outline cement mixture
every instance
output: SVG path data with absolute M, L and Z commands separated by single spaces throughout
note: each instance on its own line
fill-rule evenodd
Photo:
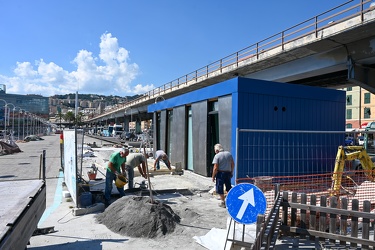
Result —
M 108 229 L 114 232 L 125 236 L 153 238 L 165 235 L 171 233 L 175 230 L 176 224 L 180 222 L 180 217 L 176 214 L 173 211 L 168 205 L 158 201 L 154 201 L 151 203 L 150 197 L 132 196 L 126 196 L 117 200 L 109 206 L 108 206 L 104 212 L 96 216 L 97 222 L 106 225 Z

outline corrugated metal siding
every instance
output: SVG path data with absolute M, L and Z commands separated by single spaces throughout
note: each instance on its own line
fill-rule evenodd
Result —
M 172 152 L 170 158 L 171 163 L 174 164 L 177 162 L 181 162 L 182 165 L 181 165 L 183 169 L 185 169 L 186 157 L 186 142 L 187 144 L 186 137 L 186 107 L 184 106 L 179 106 L 181 107 L 174 108 L 173 111 L 173 128 L 172 137 L 174 148 L 170 151 Z
M 193 132 L 193 160 L 194 172 L 204 176 L 208 176 L 209 175 L 206 164 L 207 160 L 207 123 L 208 105 L 207 101 L 204 101 L 192 104 L 192 110 Z
M 161 114 L 160 129 L 160 137 L 159 139 L 160 143 L 160 147 L 162 147 L 156 150 L 160 150 L 160 149 L 166 152 L 167 152 L 166 147 L 167 149 L 166 131 L 167 133 L 167 110 L 162 110 L 160 116 Z
M 232 119 L 231 121 L 232 113 L 232 96 L 230 95 L 228 96 L 222 97 L 218 99 L 219 113 L 219 142 L 224 148 L 224 149 L 229 151 L 231 150 L 232 126 Z

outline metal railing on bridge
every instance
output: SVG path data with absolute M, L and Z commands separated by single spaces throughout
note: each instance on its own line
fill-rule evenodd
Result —
M 147 101 L 155 99 L 164 94 L 170 93 L 176 90 L 193 85 L 208 79 L 234 71 L 243 67 L 254 63 L 260 60 L 271 57 L 294 48 L 307 36 L 312 36 L 311 42 L 315 41 L 323 36 L 323 31 L 328 28 L 346 20 L 359 16 L 361 23 L 365 22 L 367 13 L 375 9 L 375 5 L 371 5 L 372 0 L 351 0 L 309 19 L 295 25 L 278 33 L 227 56 L 167 83 L 150 91 L 146 92 L 143 96 L 128 102 L 120 108 L 104 113 L 90 119 L 95 120 L 99 118 L 140 104 Z M 346 27 L 347 30 L 352 27 Z

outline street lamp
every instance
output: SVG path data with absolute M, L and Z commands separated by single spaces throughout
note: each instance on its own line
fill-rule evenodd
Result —
M 18 109 L 19 107 L 18 118 L 18 124 L 17 122 L 18 126 L 18 135 L 17 139 L 20 140 L 20 113 L 22 113 L 21 109 L 22 110 L 19 106 Z
M 60 122 L 59 120 L 60 125 L 59 123 L 60 130 L 61 132 L 62 122 L 61 123 L 62 115 L 62 110 L 61 109 L 62 103 L 61 101 L 59 106 L 57 106 L 58 116 L 59 114 L 59 118 Z
M 6 138 L 6 134 L 7 118 L 7 104 L 8 104 L 5 100 L 1 99 L 0 100 L 5 102 L 4 111 L 4 139 Z
M 157 96 L 155 99 L 155 103 L 157 103 L 158 99 L 158 98 L 162 98 L 164 102 L 165 100 L 165 98 L 161 95 Z
M 25 110 L 26 122 L 26 134 L 28 137 L 29 133 L 29 126 L 28 128 L 29 123 L 28 122 L 28 118 L 29 114 L 28 113 L 30 112 L 26 111 Z
M 12 123 L 12 130 L 11 135 L 13 138 L 14 132 L 14 113 L 16 106 L 14 104 L 10 103 L 8 103 L 8 105 L 12 105 L 13 107 Z
M 126 101 L 123 105 L 123 107 L 127 105 L 128 101 L 128 98 L 126 96 L 124 97 Z
M 25 126 L 24 122 L 25 124 L 24 119 L 26 110 L 22 109 L 20 109 L 19 112 L 19 114 L 22 114 L 22 141 L 24 138 Z

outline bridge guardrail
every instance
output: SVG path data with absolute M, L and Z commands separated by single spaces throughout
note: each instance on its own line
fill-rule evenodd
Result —
M 238 68 L 242 66 L 250 64 L 259 60 L 283 51 L 289 48 L 287 45 L 297 41 L 297 40 L 309 35 L 314 34 L 315 38 L 318 38 L 323 29 L 357 16 L 360 17 L 361 22 L 365 21 L 364 15 L 368 12 L 374 10 L 375 6 L 370 8 L 370 4 L 372 0 L 351 0 L 311 18 L 297 24 L 278 33 L 251 45 L 214 62 L 178 78 L 145 93 L 143 96 L 128 102 L 122 107 L 116 110 L 111 110 L 110 112 L 98 115 L 89 120 L 94 120 L 133 106 L 158 97 L 173 90 L 173 88 L 178 88 L 201 82 L 209 78 L 229 71 L 233 68 Z M 280 45 L 281 51 L 276 50 Z

